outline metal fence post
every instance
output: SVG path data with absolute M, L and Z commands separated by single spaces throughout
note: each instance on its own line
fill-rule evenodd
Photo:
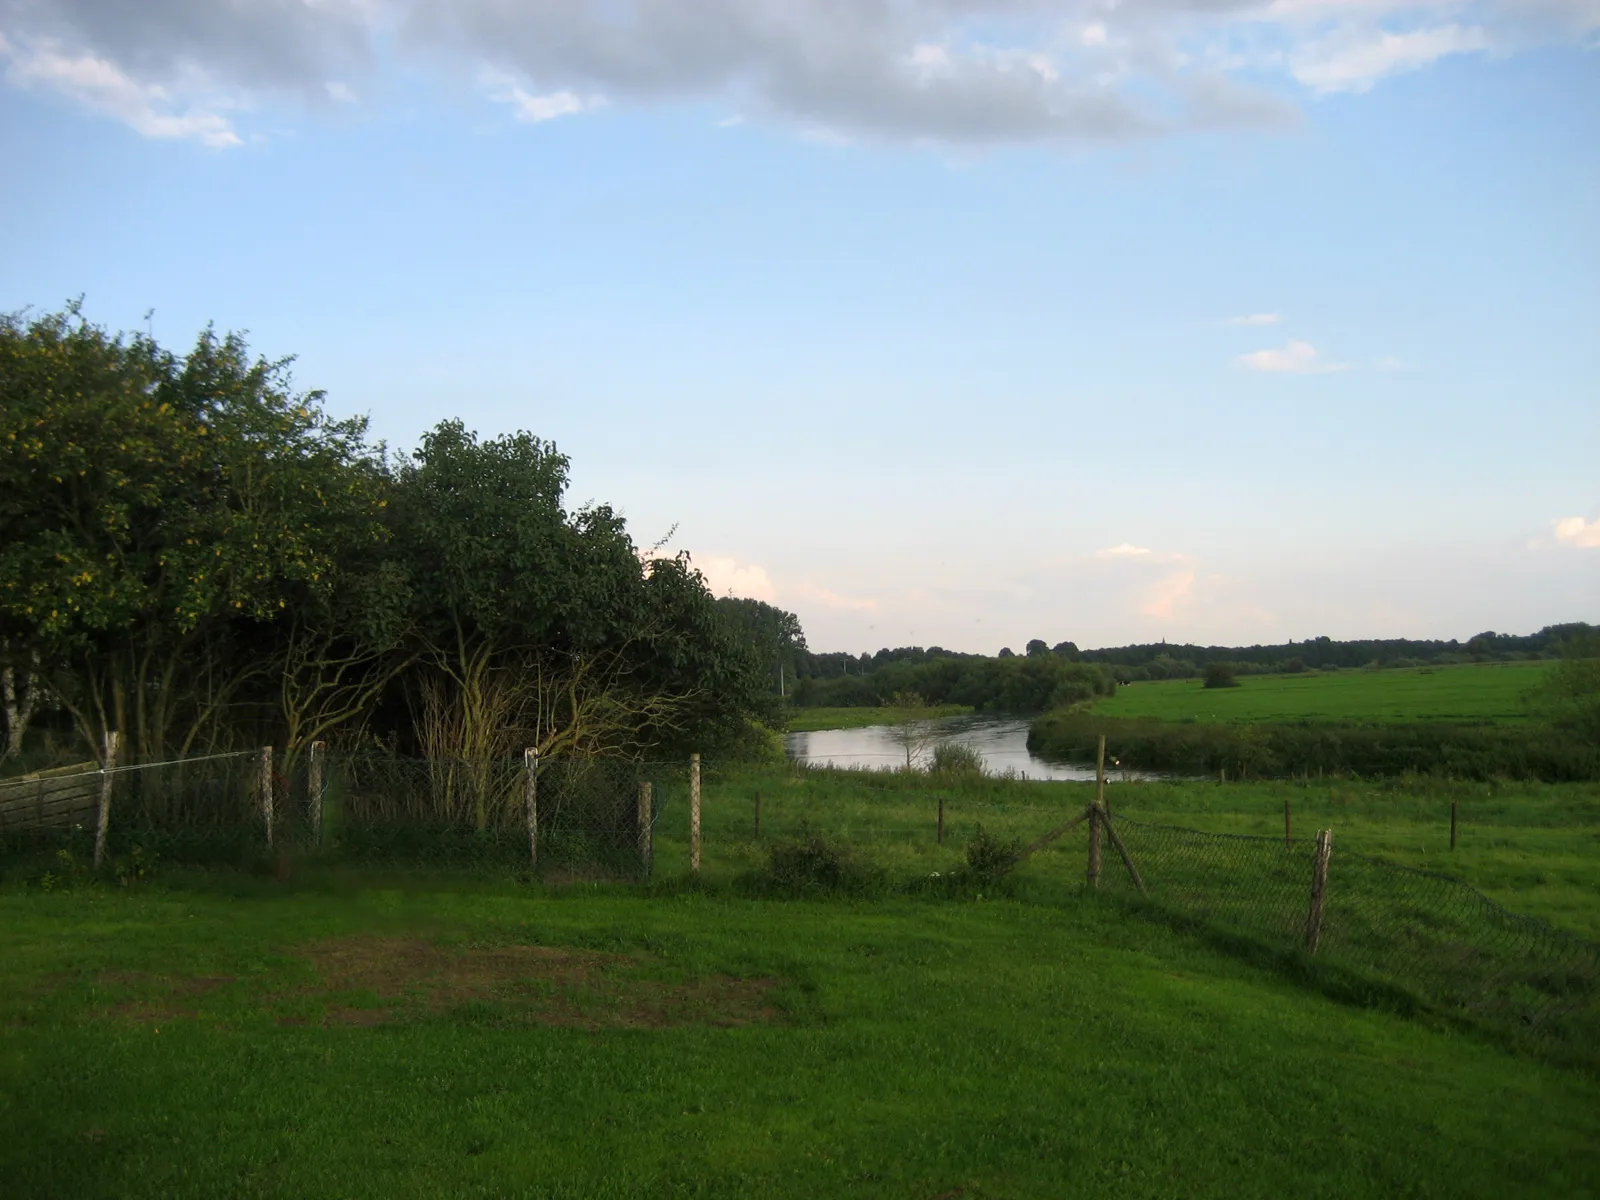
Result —
M 701 762 L 700 753 L 691 753 L 689 774 L 690 866 L 691 872 L 698 876 L 701 865 Z
M 1315 954 L 1320 938 L 1331 846 L 1332 830 L 1320 830 L 1316 836 L 1314 871 L 1306 938 L 1308 952 Z
M 113 780 L 112 772 L 116 764 L 121 738 L 120 732 L 108 731 L 104 736 L 103 761 L 97 812 L 93 865 L 98 869 L 104 861 L 108 836 Z
M 311 825 L 311 839 L 313 847 L 320 847 L 323 839 L 324 807 L 324 782 L 326 743 L 322 741 L 314 741 L 310 744 L 307 770 L 308 786 L 308 806 Z
M 525 817 L 530 857 L 530 869 L 536 869 L 538 856 L 537 782 L 539 755 L 535 748 L 526 748 L 524 755 L 524 795 Z
M 273 844 L 274 805 L 273 790 L 273 748 L 269 745 L 261 748 L 257 783 L 262 816 L 264 821 L 267 847 L 271 849 Z

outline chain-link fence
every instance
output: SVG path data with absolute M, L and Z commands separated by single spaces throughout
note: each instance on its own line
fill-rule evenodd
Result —
M 327 755 L 318 748 L 287 755 L 267 748 L 160 762 L 124 764 L 103 770 L 94 764 L 0 782 L 0 864 L 47 870 L 118 862 L 287 867 L 298 859 L 444 869 L 494 869 L 547 877 L 637 879 L 652 873 L 655 826 L 664 808 L 686 790 L 690 764 L 603 759 L 403 759 L 390 756 Z
M 1116 817 L 1112 824 L 1150 901 L 1284 948 L 1315 947 L 1317 957 L 1404 990 L 1437 1011 L 1550 1034 L 1600 1053 L 1600 946 L 1540 921 L 1511 913 L 1463 882 L 1344 850 L 1330 837 L 1318 918 L 1312 913 L 1317 851 L 1313 841 L 1209 833 Z M 1109 845 L 1101 879 L 1108 891 L 1130 893 L 1137 885 Z

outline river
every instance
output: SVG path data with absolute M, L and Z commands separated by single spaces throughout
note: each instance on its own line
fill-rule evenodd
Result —
M 1025 718 L 966 715 L 944 718 L 934 723 L 935 741 L 952 741 L 970 746 L 982 756 L 986 772 L 994 776 L 1013 772 L 1017 777 L 1038 780 L 1093 781 L 1095 774 L 1094 766 L 1052 762 L 1032 754 L 1025 745 L 1030 722 Z M 905 750 L 893 740 L 893 726 L 883 725 L 852 729 L 788 733 L 784 742 L 789 758 L 809 765 L 892 770 L 904 766 Z M 1108 763 L 1108 779 L 1157 777 L 1147 774 L 1118 772 Z M 926 766 L 931 749 L 913 761 Z

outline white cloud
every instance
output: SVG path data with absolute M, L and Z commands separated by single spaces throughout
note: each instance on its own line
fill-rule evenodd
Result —
M 1580 548 L 1600 548 L 1600 519 L 1588 521 L 1581 517 L 1575 516 L 1555 520 L 1551 522 L 1555 540 L 1562 545 Z
M 1239 356 L 1238 363 L 1251 370 L 1273 373 L 1306 374 L 1316 374 L 1348 370 L 1348 363 L 1320 363 L 1317 350 L 1309 343 L 1301 341 L 1290 341 L 1286 347 L 1280 350 L 1267 349 Z
M 733 557 L 714 556 L 691 561 L 703 576 L 710 591 L 717 596 L 731 595 L 759 600 L 771 603 L 776 599 L 776 590 L 765 568 L 755 564 L 740 564 Z
M 517 120 L 527 123 L 540 123 L 565 116 L 574 115 L 599 107 L 605 102 L 599 97 L 585 98 L 567 90 L 544 94 L 531 94 L 511 79 L 493 72 L 485 72 L 484 77 L 491 98 L 512 108 Z
M 1298 92 L 1362 91 L 1387 76 L 1468 52 L 1510 53 L 1549 44 L 1586 44 L 1600 28 L 1598 0 L 858 0 L 822 6 L 786 0 L 148 0 L 0 0 L 0 31 L 23 55 L 10 54 L 12 82 L 56 89 L 149 135 L 228 145 L 238 137 L 227 118 L 275 94 L 344 99 L 326 80 L 338 80 L 351 96 L 376 94 L 362 83 L 383 65 L 423 63 L 470 78 L 486 70 L 505 80 L 518 115 L 533 122 L 584 111 L 601 95 L 618 104 L 730 101 L 747 116 L 832 140 L 978 145 L 1136 140 L 1197 130 L 1284 127 Z M 51 58 L 32 63 L 33 47 L 48 47 Z
M 86 53 L 67 53 L 49 40 L 10 41 L 0 33 L 0 56 L 6 60 L 6 80 L 24 88 L 41 86 L 63 94 L 96 111 L 121 121 L 149 138 L 194 140 L 219 149 L 243 144 L 225 116 L 176 98 L 168 87 L 140 82 L 126 74 L 115 62 Z
M 871 598 L 845 596 L 826 588 L 819 587 L 806 583 L 798 588 L 799 595 L 806 600 L 834 611 L 845 612 L 873 612 L 879 609 L 879 601 Z
M 1265 326 L 1278 324 L 1282 318 L 1276 313 L 1259 313 L 1230 318 L 1228 324 L 1238 326 Z
M 1174 571 L 1149 587 L 1140 610 L 1144 615 L 1163 620 L 1171 620 L 1177 617 L 1179 608 L 1189 602 L 1193 597 L 1196 572 L 1192 569 Z
M 347 83 L 336 81 L 331 81 L 326 84 L 327 95 L 333 100 L 340 103 L 355 103 L 357 99 L 355 92 Z
M 1095 557 L 1102 559 L 1127 558 L 1148 556 L 1153 552 L 1148 548 L 1138 546 L 1125 542 L 1118 545 L 1096 551 Z
M 1489 34 L 1481 28 L 1450 25 L 1401 33 L 1378 30 L 1359 38 L 1342 37 L 1308 47 L 1292 69 L 1297 80 L 1319 92 L 1366 91 L 1385 76 L 1425 66 L 1446 56 L 1488 50 L 1492 44 Z

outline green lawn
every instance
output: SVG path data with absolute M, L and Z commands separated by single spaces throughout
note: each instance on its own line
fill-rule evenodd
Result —
M 1600 1194 L 1600 1078 L 1470 1029 L 1353 1002 L 1317 964 L 1265 954 L 1085 891 L 1082 827 L 1035 855 L 999 893 L 938 900 L 889 892 L 872 901 L 753 899 L 736 885 L 781 834 L 824 829 L 900 882 L 956 868 L 973 826 L 1031 839 L 1084 806 L 1090 786 L 815 770 L 706 770 L 703 796 L 703 885 L 690 888 L 683 785 L 663 784 L 654 885 L 520 886 L 477 877 L 297 868 L 286 882 L 222 873 L 168 873 L 131 890 L 82 886 L 49 893 L 14 876 L 0 891 L 0 1178 L 16 1196 L 951 1196 L 1575 1196 Z M 1120 819 L 1278 836 L 1286 797 L 1300 838 L 1332 827 L 1338 847 L 1461 875 L 1510 907 L 1600 936 L 1600 785 L 1113 784 L 1107 794 Z M 1450 800 L 1462 811 L 1460 848 L 1447 850 Z M 935 840 L 939 798 L 945 799 L 947 841 Z M 1153 856 L 1143 866 L 1155 885 L 1167 868 Z M 1335 857 L 1330 890 L 1351 877 Z
M 1198 679 L 1135 683 L 1119 688 L 1116 695 L 1094 705 L 1096 714 L 1111 717 L 1153 717 L 1165 719 L 1240 722 L 1290 720 L 1418 721 L 1427 720 L 1516 722 L 1527 718 L 1526 696 L 1549 668 L 1548 663 L 1528 662 L 1369 671 L 1356 670 L 1322 674 L 1240 676 L 1238 688 L 1206 689 Z
M 755 901 L 688 893 L 639 896 L 604 891 L 319 889 L 260 884 L 229 895 L 213 889 L 0 894 L 0 1177 L 15 1196 L 940 1196 L 1584 1196 L 1600 1186 L 1600 1083 L 1413 1020 L 1340 1004 L 1101 899 L 1047 908 L 1016 901 L 829 903 Z M 371 962 L 424 961 L 429 974 L 406 985 L 350 972 L 364 953 Z
M 791 710 L 787 723 L 788 732 L 810 732 L 826 730 L 849 729 L 894 723 L 907 715 L 906 710 L 881 707 L 816 707 Z M 919 716 L 932 719 L 971 714 L 972 706 L 954 705 L 936 705 L 917 712 Z

